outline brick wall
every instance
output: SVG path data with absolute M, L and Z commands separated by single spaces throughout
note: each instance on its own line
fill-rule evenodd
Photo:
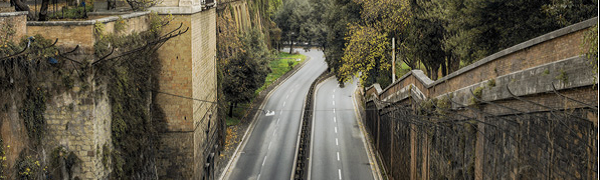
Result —
M 434 82 L 428 78 L 420 71 L 412 71 L 381 91 L 375 85 L 366 89 L 366 95 L 376 94 L 375 98 L 367 102 L 367 116 L 365 124 L 373 139 L 389 178 L 394 179 L 594 179 L 598 177 L 596 166 L 598 114 L 594 108 L 598 108 L 597 70 L 589 66 L 591 60 L 582 56 L 581 42 L 584 33 L 592 26 L 597 24 L 597 17 L 589 20 L 558 30 L 501 51 L 474 63 Z M 478 101 L 472 91 L 481 91 Z M 440 107 L 440 102 L 445 103 L 449 107 Z M 432 106 L 427 103 L 432 101 L 437 107 Z
M 204 172 L 205 164 L 210 153 L 214 152 L 214 136 L 217 122 L 216 95 L 217 84 L 216 79 L 216 19 L 215 8 L 189 14 L 174 15 L 174 19 L 165 30 L 175 29 L 183 22 L 183 27 L 190 27 L 188 32 L 169 41 L 159 49 L 159 57 L 163 67 L 159 81 L 160 91 L 185 97 L 191 97 L 195 99 L 183 98 L 165 94 L 158 94 L 156 101 L 164 112 L 168 130 L 161 135 L 161 149 L 159 153 L 159 177 L 167 179 L 200 179 L 208 172 Z
M 84 80 L 76 80 L 73 88 L 61 88 L 57 86 L 63 84 L 62 79 L 53 76 L 56 74 L 48 74 L 48 78 L 41 85 L 49 88 L 51 96 L 46 105 L 46 110 L 43 114 L 47 124 L 46 128 L 47 132 L 42 140 L 47 158 L 58 147 L 63 147 L 66 151 L 74 153 L 80 161 L 72 168 L 73 173 L 71 178 L 90 179 L 107 179 L 111 171 L 110 157 L 103 147 L 107 146 L 109 150 L 112 149 L 111 132 L 111 109 L 105 84 L 98 84 L 89 77 Z M 98 37 L 94 36 L 94 22 L 101 22 L 105 27 L 104 34 L 117 33 L 124 35 L 149 30 L 148 12 L 140 12 L 125 14 L 119 16 L 108 16 L 92 20 L 74 21 L 26 22 L 25 13 L 18 12 L 16 13 L 0 13 L 0 24 L 9 23 L 16 32 L 14 38 L 20 40 L 24 35 L 31 36 L 39 34 L 48 39 L 58 39 L 57 48 L 71 49 L 78 45 L 84 50 L 77 53 L 75 59 L 91 59 L 94 43 Z M 8 166 L 13 167 L 16 158 L 25 147 L 29 141 L 18 112 L 19 101 L 14 98 L 9 111 L 0 113 L 2 120 L 2 137 L 12 148 L 8 149 L 9 155 Z M 123 31 L 117 32 L 114 27 L 115 22 L 122 19 L 126 27 Z M 9 97 L 19 97 L 22 95 L 17 92 Z M 22 130 L 15 132 L 14 128 Z M 103 158 L 107 158 L 103 163 Z M 12 177 L 11 173 L 8 177 Z
M 106 145 L 112 148 L 111 133 L 111 110 L 105 87 L 100 87 L 92 89 L 82 89 L 82 84 L 87 84 L 92 82 L 80 83 L 73 88 L 62 93 L 56 95 L 48 101 L 46 113 L 44 113 L 47 123 L 46 147 L 50 152 L 60 146 L 64 147 L 67 151 L 75 153 L 80 160 L 73 168 L 73 177 L 78 177 L 82 179 L 103 179 L 107 178 L 110 172 L 110 168 L 106 168 L 102 161 L 102 154 L 108 152 L 103 152 L 103 146 Z M 110 166 L 109 161 L 105 166 Z
M 211 169 L 214 165 L 211 159 L 214 155 L 216 148 L 217 120 L 216 97 L 216 8 L 193 12 L 176 14 L 170 24 L 164 28 L 165 32 L 175 29 L 182 23 L 184 30 L 189 26 L 189 31 L 166 42 L 158 51 L 162 69 L 159 78 L 159 91 L 164 92 L 157 94 L 155 102 L 165 116 L 163 120 L 167 125 L 165 132 L 161 132 L 160 137 L 157 165 L 158 175 L 163 179 L 200 179 L 204 176 L 212 176 Z M 106 96 L 106 87 L 100 86 L 86 89 L 79 85 L 75 87 L 55 96 L 48 104 L 48 108 L 45 113 L 48 123 L 48 150 L 63 145 L 67 151 L 74 152 L 82 161 L 74 167 L 74 177 L 85 179 L 106 179 L 111 170 L 102 163 L 103 145 L 112 146 L 110 129 L 111 115 L 110 105 Z M 121 15 L 127 29 L 118 33 L 114 27 L 119 17 L 98 15 L 99 19 L 80 21 L 24 22 L 25 15 L 6 18 L 0 13 L 0 22 L 14 22 L 20 36 L 40 34 L 49 39 L 59 38 L 57 46 L 69 49 L 79 45 L 83 51 L 77 54 L 81 58 L 90 57 L 97 38 L 94 34 L 94 26 L 97 21 L 104 23 L 104 34 L 113 33 L 128 34 L 147 30 L 149 26 L 147 11 Z M 0 117 L 18 118 L 18 114 L 2 113 Z M 17 132 L 10 132 L 4 128 L 1 135 L 10 134 L 24 134 Z M 23 124 L 14 123 L 1 126 L 4 127 L 16 127 Z M 169 0 L 158 7 L 169 7 Z M 195 99 L 177 97 L 163 93 L 172 94 Z M 190 1 L 191 5 L 199 5 L 197 1 Z M 17 151 L 24 146 L 18 146 Z M 22 20 L 21 24 L 15 23 Z M 209 166 L 205 167 L 206 162 Z
M 20 41 L 23 36 L 25 36 L 26 28 L 27 16 L 27 12 L 10 12 L 6 13 L 0 13 L 0 29 L 5 30 L 12 30 L 15 34 L 10 37 L 4 37 L 8 34 L 2 34 L 0 35 L 0 39 L 4 40 L 6 38 L 11 38 L 7 40 L 9 40 L 15 42 L 16 42 Z
M 582 50 L 581 45 L 583 34 L 597 19 L 595 18 L 587 21 L 573 25 L 522 43 L 501 51 L 480 60 L 468 66 L 439 79 L 434 82 L 429 82 L 425 83 L 426 79 L 422 78 L 416 80 L 411 78 L 415 76 L 410 73 L 400 78 L 381 92 L 380 99 L 385 99 L 402 88 L 409 84 L 414 84 L 426 94 L 431 97 L 435 97 L 450 92 L 484 81 L 518 71 L 557 61 L 581 55 Z
M 91 54 L 94 52 L 93 47 L 97 37 L 94 34 L 95 22 L 101 22 L 104 26 L 103 34 L 115 33 L 114 24 L 120 18 L 116 16 L 110 16 L 97 19 L 78 21 L 47 21 L 41 22 L 33 21 L 27 22 L 26 33 L 28 35 L 32 36 L 38 34 L 42 35 L 48 39 L 58 39 L 57 46 L 68 48 L 74 48 L 78 44 L 85 54 Z M 147 14 L 150 12 L 137 12 L 135 13 L 125 14 L 121 16 L 125 21 L 126 26 L 125 31 L 121 32 L 123 34 L 129 34 L 133 32 L 141 32 L 149 29 L 149 24 Z

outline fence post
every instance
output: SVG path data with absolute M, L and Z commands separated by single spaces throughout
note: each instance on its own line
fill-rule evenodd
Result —
M 484 171 L 482 170 L 484 169 L 483 164 L 484 160 L 485 144 L 485 125 L 482 123 L 485 122 L 485 116 L 481 113 L 477 113 L 477 118 L 481 121 L 477 123 L 478 132 L 477 133 L 476 138 L 475 161 L 475 165 L 474 170 L 475 180 L 483 180 Z
M 392 111 L 392 117 L 390 120 L 390 134 L 391 138 L 390 155 L 390 168 L 389 173 L 393 180 L 394 178 L 394 165 L 397 163 L 394 163 L 394 139 L 395 133 L 394 131 L 397 108 L 394 108 Z

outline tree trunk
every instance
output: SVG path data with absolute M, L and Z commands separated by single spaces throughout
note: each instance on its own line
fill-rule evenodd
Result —
M 10 0 L 10 4 L 15 6 L 15 11 L 27 11 L 29 12 L 27 16 L 29 20 L 30 19 L 33 20 L 34 16 L 35 15 L 31 12 L 29 6 L 24 3 L 20 1 L 22 0 Z
M 41 8 L 40 9 L 38 21 L 47 21 L 47 15 L 48 5 L 50 0 L 42 0 Z
M 441 63 L 442 75 L 442 76 L 446 76 L 448 73 L 446 63 L 446 61 L 444 61 Z M 447 61 L 451 61 L 449 60 L 451 59 L 447 58 L 446 57 Z
M 230 103 L 230 104 L 229 108 L 230 106 L 229 111 L 229 117 L 232 117 L 233 109 L 233 103 Z
M 116 0 L 107 0 L 107 10 L 115 9 L 116 7 Z
M 290 40 L 290 49 L 289 54 L 292 54 L 293 52 L 293 42 L 294 41 Z
M 448 57 L 449 60 L 448 67 L 449 70 L 448 73 L 451 73 L 458 70 L 460 66 L 460 60 L 456 57 L 451 55 L 451 56 Z

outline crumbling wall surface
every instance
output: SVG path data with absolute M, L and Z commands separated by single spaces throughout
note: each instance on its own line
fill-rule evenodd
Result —
M 0 39 L 5 40 L 5 38 L 9 38 L 7 40 L 15 42 L 19 40 L 24 36 L 26 31 L 27 13 L 27 12 L 22 11 L 24 12 L 8 12 L 0 13 L 0 29 L 3 33 L 0 34 Z
M 73 21 L 27 22 L 23 11 L 14 13 L 0 13 L 0 24 L 10 23 L 10 26 L 1 25 L 2 30 L 12 32 L 7 40 L 13 42 L 18 53 L 0 57 L 3 66 L 0 72 L 0 86 L 3 92 L 0 96 L 0 136 L 2 147 L 0 162 L 3 166 L 0 176 L 10 179 L 23 178 L 39 179 L 45 177 L 60 179 L 108 179 L 112 171 L 112 136 L 111 131 L 112 109 L 106 82 L 96 81 L 97 69 L 86 66 L 94 61 L 94 44 L 102 37 L 110 34 L 127 35 L 149 30 L 150 26 L 148 12 L 141 12 L 105 17 L 93 20 Z M 26 45 L 28 40 L 22 41 L 24 36 L 33 36 L 37 38 L 29 40 L 31 47 L 27 47 L 27 51 L 20 52 Z M 77 51 L 70 51 L 78 46 Z M 7 44 L 1 44 L 5 49 Z

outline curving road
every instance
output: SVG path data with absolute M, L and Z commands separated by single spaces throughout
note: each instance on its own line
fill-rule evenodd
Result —
M 262 112 L 254 123 L 254 125 L 250 127 L 250 131 L 240 148 L 233 158 L 231 166 L 226 170 L 224 179 L 263 179 L 267 180 L 284 179 L 290 179 L 292 175 L 292 170 L 296 149 L 298 135 L 304 100 L 308 92 L 310 85 L 327 67 L 321 51 L 313 50 L 306 52 L 298 48 L 299 52 L 310 57 L 306 64 L 292 76 L 271 92 L 271 95 L 265 99 L 264 110 L 275 111 L 274 115 L 268 116 Z
M 345 88 L 339 88 L 336 78 L 329 78 L 320 84 L 316 90 L 315 109 L 313 124 L 310 165 L 310 169 L 309 178 L 314 180 L 355 179 L 365 180 L 374 179 L 375 177 L 371 160 L 368 155 L 365 145 L 364 136 L 359 127 L 353 100 L 353 95 L 357 87 L 356 83 L 358 80 L 351 84 L 347 83 Z

